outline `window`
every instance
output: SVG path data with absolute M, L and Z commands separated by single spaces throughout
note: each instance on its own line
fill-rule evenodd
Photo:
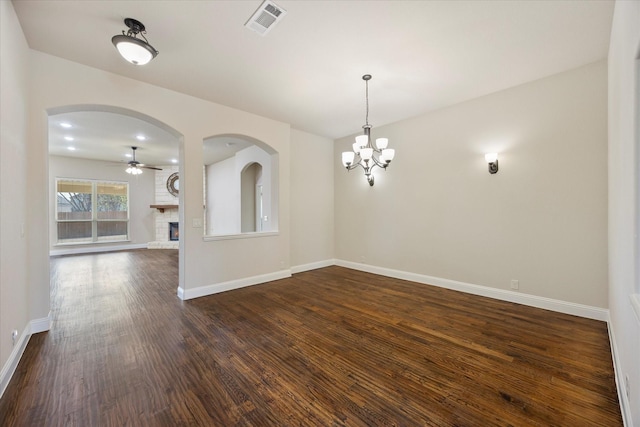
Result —
M 72 244 L 128 240 L 129 205 L 128 200 L 128 183 L 87 180 L 56 179 L 56 205 L 57 243 L 74 243 Z

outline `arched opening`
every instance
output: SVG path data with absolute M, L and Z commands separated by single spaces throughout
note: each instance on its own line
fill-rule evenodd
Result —
M 220 236 L 253 233 L 273 232 L 278 230 L 278 153 L 265 143 L 243 135 L 219 135 L 203 140 L 204 178 L 205 236 Z
M 241 233 L 262 231 L 263 210 L 262 175 L 262 166 L 258 163 L 254 162 L 246 166 L 241 173 Z
M 49 182 L 50 254 L 67 254 L 153 247 L 155 241 L 169 241 L 169 221 L 158 219 L 156 210 L 151 208 L 165 187 L 159 185 L 158 173 L 170 174 L 179 170 L 181 134 L 158 120 L 135 111 L 122 108 L 100 105 L 74 105 L 48 109 Z M 179 194 L 162 199 L 164 203 L 174 206 L 171 222 L 179 223 Z M 138 164 L 139 174 L 127 173 L 134 159 Z M 158 247 L 179 249 L 179 242 L 174 242 Z M 163 234 L 158 226 L 159 220 L 168 229 Z

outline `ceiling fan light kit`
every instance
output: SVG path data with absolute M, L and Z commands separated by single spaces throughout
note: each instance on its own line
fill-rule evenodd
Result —
M 160 168 L 151 166 L 147 166 L 141 163 L 136 160 L 136 151 L 138 147 L 132 145 L 132 160 L 127 163 L 128 167 L 125 171 L 129 174 L 136 175 L 142 174 L 142 168 L 150 169 L 155 170 L 163 170 Z
M 132 18 L 126 18 L 124 21 L 125 25 L 129 28 L 127 32 L 123 30 L 121 35 L 112 36 L 112 42 L 122 57 L 129 62 L 135 65 L 145 65 L 158 55 L 159 52 L 150 45 L 144 35 L 146 33 L 145 26 L 139 21 Z

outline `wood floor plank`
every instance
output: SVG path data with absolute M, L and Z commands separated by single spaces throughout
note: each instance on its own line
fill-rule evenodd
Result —
M 290 278 L 183 302 L 176 297 L 177 250 L 140 250 L 51 258 L 53 329 L 33 336 L 0 403 L 0 425 L 5 426 L 461 426 L 622 426 L 619 410 L 606 323 L 331 266 L 299 274 Z

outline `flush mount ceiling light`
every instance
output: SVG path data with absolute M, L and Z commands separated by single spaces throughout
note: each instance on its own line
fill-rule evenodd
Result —
M 145 65 L 157 56 L 158 52 L 148 42 L 145 36 L 145 27 L 141 22 L 131 18 L 125 18 L 124 23 L 130 29 L 126 32 L 122 30 L 122 35 L 117 35 L 112 38 L 112 42 L 124 59 L 135 65 Z M 141 39 L 136 37 L 140 35 Z
M 386 169 L 395 156 L 395 150 L 387 148 L 388 142 L 388 138 L 380 138 L 376 139 L 375 145 L 372 143 L 370 134 L 371 126 L 368 122 L 369 109 L 368 86 L 368 82 L 373 77 L 367 73 L 361 78 L 365 81 L 366 89 L 366 111 L 365 126 L 363 124 L 364 134 L 356 137 L 356 141 L 353 145 L 353 151 L 345 152 L 342 153 L 342 162 L 347 170 L 351 170 L 359 166 L 363 168 L 365 175 L 370 186 L 374 186 L 374 177 L 371 173 L 372 169 L 377 166 Z

